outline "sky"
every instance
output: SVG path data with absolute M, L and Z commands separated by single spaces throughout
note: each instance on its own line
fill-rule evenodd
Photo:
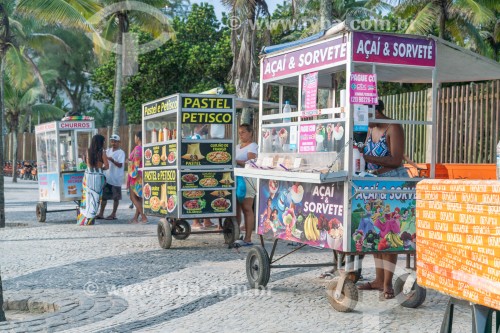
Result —
M 190 4 L 198 3 L 198 4 L 202 2 L 209 3 L 213 5 L 217 16 L 220 21 L 221 18 L 221 12 L 223 11 L 227 13 L 228 9 L 221 5 L 221 4 L 220 0 L 190 0 Z M 266 0 L 267 3 L 269 8 L 270 13 L 272 14 L 276 8 L 277 4 L 282 4 L 284 0 Z

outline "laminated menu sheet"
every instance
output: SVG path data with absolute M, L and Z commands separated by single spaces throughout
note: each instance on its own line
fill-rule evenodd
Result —
M 495 309 L 500 311 L 500 182 L 487 180 L 425 180 L 417 184 L 416 218 L 417 276 L 419 285 L 430 288 L 457 298 L 466 300 Z

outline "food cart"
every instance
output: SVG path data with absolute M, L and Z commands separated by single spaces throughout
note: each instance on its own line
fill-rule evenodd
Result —
M 222 95 L 209 95 L 177 94 L 143 104 L 142 110 L 143 116 L 142 126 L 143 140 L 143 206 L 145 215 L 162 217 L 158 223 L 158 237 L 160 246 L 165 249 L 171 248 L 172 237 L 179 240 L 186 239 L 190 234 L 201 233 L 223 233 L 226 242 L 231 243 L 239 237 L 239 228 L 236 219 L 234 172 L 235 160 L 233 159 L 235 148 L 233 139 L 235 135 L 235 101 L 232 96 Z M 219 218 L 219 228 L 215 230 L 192 231 L 187 219 Z
M 78 216 L 80 202 L 82 195 L 82 181 L 86 166 L 83 159 L 85 155 L 92 137 L 96 133 L 93 118 L 84 116 L 64 117 L 62 121 L 55 121 L 35 126 L 37 165 L 38 170 L 39 200 L 36 206 L 36 214 L 38 222 L 46 222 L 46 213 L 76 210 Z M 69 209 L 47 210 L 47 202 L 72 202 L 77 204 L 75 208 Z
M 300 248 L 307 245 L 334 250 L 334 266 L 340 269 L 344 257 L 345 269 L 327 285 L 327 294 L 331 305 L 338 311 L 351 311 L 357 305 L 358 291 L 354 284 L 359 278 L 361 263 L 360 255 L 390 252 L 407 255 L 407 273 L 397 278 L 393 289 L 404 307 L 418 307 L 425 300 L 425 289 L 418 286 L 411 258 L 415 253 L 416 230 L 415 225 L 415 187 L 420 178 L 398 178 L 374 177 L 363 172 L 362 162 L 356 146 L 368 128 L 368 119 L 373 122 L 425 127 L 430 151 L 430 177 L 435 178 L 435 146 L 434 148 L 437 90 L 439 83 L 468 81 L 498 77 L 498 70 L 488 71 L 493 62 L 435 37 L 353 31 L 344 24 L 339 24 L 331 29 L 301 41 L 265 48 L 261 60 L 260 100 L 263 104 L 264 92 L 270 89 L 278 94 L 280 105 L 286 98 L 297 104 L 297 110 L 290 113 L 269 114 L 260 109 L 259 157 L 257 161 L 235 171 L 236 175 L 258 178 L 257 229 L 262 245 L 250 249 L 247 258 L 247 276 L 251 287 L 267 286 L 272 268 L 329 266 L 333 263 L 314 264 L 280 265 L 275 263 L 288 255 L 275 258 L 276 245 L 279 239 L 301 243 Z M 377 103 L 376 81 L 415 83 L 432 83 L 432 113 L 427 121 L 417 121 L 413 119 L 374 120 L 372 105 Z M 264 235 L 275 239 L 270 253 L 264 248 Z

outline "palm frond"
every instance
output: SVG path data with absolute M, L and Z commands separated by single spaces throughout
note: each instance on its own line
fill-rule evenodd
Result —
M 37 113 L 40 112 L 40 116 L 43 117 L 50 117 L 53 119 L 57 119 L 64 116 L 65 112 L 65 111 L 55 106 L 50 104 L 39 103 L 32 106 L 32 111 Z
M 66 1 L 62 0 L 39 0 L 35 1 L 31 0 L 19 0 L 16 9 L 16 11 L 20 14 L 35 18 L 54 25 L 61 25 L 78 28 L 86 31 L 90 31 L 94 30 L 87 20 L 90 16 L 96 13 L 99 8 L 94 0 L 70 0 Z M 82 9 L 81 13 L 77 8 Z
M 19 100 L 19 104 L 18 104 L 20 109 L 25 109 L 36 103 L 38 99 L 41 95 L 42 94 L 41 90 L 38 86 L 34 86 L 25 91 L 21 96 Z
M 452 6 L 451 5 L 450 11 L 456 9 L 460 13 L 466 17 L 472 24 L 477 25 L 482 25 L 494 22 L 495 18 L 494 12 L 488 8 L 484 6 L 479 2 L 474 0 L 456 0 Z
M 406 31 L 406 33 L 414 34 L 425 35 L 429 34 L 432 30 L 433 26 L 435 25 L 437 21 L 438 13 L 433 3 L 429 2 L 422 10 L 420 10 L 416 16 L 411 22 Z
M 55 45 L 59 46 L 65 50 L 66 52 L 70 52 L 71 48 L 67 45 L 65 41 L 57 36 L 52 34 L 38 33 L 32 33 L 27 39 L 26 43 L 28 47 L 36 51 L 41 54 L 44 54 L 47 45 Z
M 25 35 L 24 33 L 23 24 L 20 22 L 16 20 L 11 17 L 9 17 L 9 25 L 13 35 L 22 37 L 23 39 Z
M 34 83 L 34 77 L 30 69 L 31 69 L 30 65 L 27 62 L 23 55 L 23 49 L 19 49 L 15 47 L 10 47 L 6 53 L 5 64 L 6 62 L 5 72 L 9 78 L 13 87 L 20 90 L 25 89 L 29 86 Z

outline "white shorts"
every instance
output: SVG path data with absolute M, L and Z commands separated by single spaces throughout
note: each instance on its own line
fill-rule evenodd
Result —
M 245 198 L 255 198 L 256 194 L 256 180 L 255 178 L 251 178 L 245 177 L 244 180 L 245 180 L 246 190 Z

